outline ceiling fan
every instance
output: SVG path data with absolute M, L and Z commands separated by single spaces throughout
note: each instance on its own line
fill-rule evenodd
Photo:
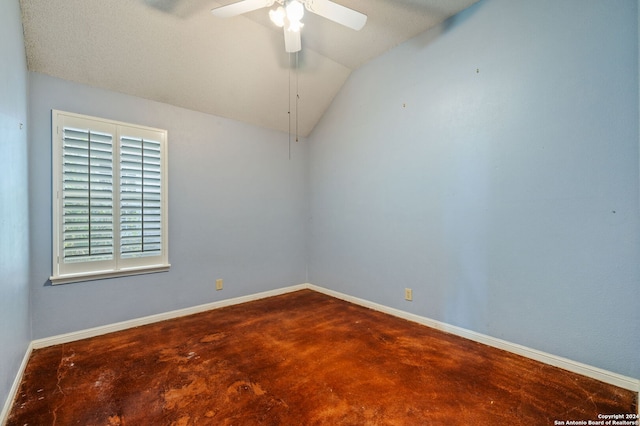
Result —
M 262 8 L 270 7 L 277 3 L 281 6 L 269 11 L 269 15 L 273 23 L 284 29 L 285 48 L 286 52 L 296 52 L 301 50 L 301 41 L 300 30 L 304 24 L 300 21 L 304 14 L 304 9 L 352 29 L 359 30 L 366 24 L 367 15 L 328 0 L 243 0 L 238 2 L 212 9 L 211 13 L 215 16 L 222 18 L 232 17 Z

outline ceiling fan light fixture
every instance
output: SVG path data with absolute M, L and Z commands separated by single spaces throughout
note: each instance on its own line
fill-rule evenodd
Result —
M 233 3 L 212 9 L 211 13 L 215 16 L 222 18 L 228 18 L 263 8 L 269 8 L 276 3 L 280 5 L 276 9 L 269 11 L 270 20 L 277 26 L 284 29 L 285 51 L 289 53 L 301 51 L 301 29 L 304 25 L 301 21 L 304 15 L 304 9 L 342 25 L 355 30 L 360 30 L 366 22 L 368 16 L 364 14 L 329 0 L 240 0 Z
M 300 21 L 304 15 L 304 6 L 298 0 L 292 0 L 287 3 L 286 8 L 286 13 L 288 20 L 292 22 L 296 21 Z
M 285 20 L 284 22 L 286 15 L 285 10 L 283 7 L 279 7 L 275 10 L 270 10 L 269 12 L 269 16 L 271 20 L 275 25 L 279 27 L 283 27 L 285 24 Z
M 299 32 L 300 30 L 304 25 L 302 22 L 298 21 L 289 21 L 289 25 L 287 28 L 288 31 Z

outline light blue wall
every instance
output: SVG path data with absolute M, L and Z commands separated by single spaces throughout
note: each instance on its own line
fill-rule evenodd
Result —
M 7 397 L 31 338 L 29 315 L 29 238 L 28 219 L 29 215 L 28 196 L 27 129 L 27 75 L 23 36 L 19 4 L 18 0 L 0 1 L 0 89 L 0 201 L 0 411 Z
M 292 160 L 288 154 L 288 135 L 258 128 L 229 120 L 74 83 L 30 72 L 30 190 L 32 245 L 31 260 L 33 327 L 34 338 L 40 338 L 239 296 L 306 282 L 306 242 L 305 228 L 307 213 L 306 195 L 307 157 L 306 143 L 293 143 Z M 45 285 L 51 273 L 51 108 L 167 129 L 169 141 L 169 202 L 170 272 L 132 277 L 55 286 Z M 225 290 L 215 292 L 215 278 L 224 279 Z
M 354 73 L 310 138 L 309 153 L 304 142 L 293 145 L 293 159 L 288 159 L 287 135 L 184 109 L 29 73 L 29 152 L 26 156 L 27 135 L 18 125 L 27 122 L 26 75 L 18 2 L 0 2 L 0 53 L 10 60 L 0 63 L 0 168 L 4 173 L 0 186 L 0 402 L 6 394 L 30 338 L 27 275 L 31 283 L 33 338 L 39 338 L 309 281 L 333 289 L 627 375 L 640 377 L 639 311 L 640 253 L 638 116 L 638 2 L 619 0 L 614 8 L 607 1 L 526 1 L 486 0 L 442 26 L 400 46 Z M 169 131 L 170 260 L 173 269 L 168 273 L 56 286 L 45 285 L 51 270 L 51 203 L 50 112 L 52 108 L 165 128 Z M 225 290 L 217 293 L 212 286 L 216 277 L 225 279 Z M 402 300 L 404 287 L 414 288 L 414 302 Z M 29 264 L 27 257 L 29 234 L 32 238 Z
M 310 137 L 310 248 L 309 279 L 312 283 L 629 376 L 640 377 L 640 258 L 638 92 L 638 1 L 552 0 L 539 1 L 485 0 L 435 30 L 403 44 L 354 72 Z M 404 302 L 404 287 L 413 288 L 414 302 Z

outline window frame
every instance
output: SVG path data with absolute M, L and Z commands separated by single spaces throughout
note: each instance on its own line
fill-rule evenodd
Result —
M 167 134 L 166 130 L 57 110 L 53 109 L 52 114 L 52 274 L 50 278 L 52 285 L 169 271 L 170 265 L 168 258 L 168 163 Z M 80 129 L 108 133 L 112 135 L 111 165 L 112 193 L 112 211 L 113 247 L 112 259 L 71 262 L 64 262 L 64 210 L 63 190 L 64 134 L 65 122 L 68 128 L 74 127 Z M 160 227 L 160 246 L 158 255 L 123 258 L 121 250 L 121 233 L 124 227 L 121 221 L 121 208 L 123 189 L 120 182 L 123 164 L 125 160 L 121 157 L 122 137 L 139 137 L 145 140 L 158 139 L 160 158 L 159 184 L 160 190 Z

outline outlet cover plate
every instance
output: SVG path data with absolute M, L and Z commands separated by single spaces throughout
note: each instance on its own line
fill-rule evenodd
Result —
M 405 300 L 410 301 L 412 301 L 413 300 L 412 289 L 410 288 L 405 288 Z

